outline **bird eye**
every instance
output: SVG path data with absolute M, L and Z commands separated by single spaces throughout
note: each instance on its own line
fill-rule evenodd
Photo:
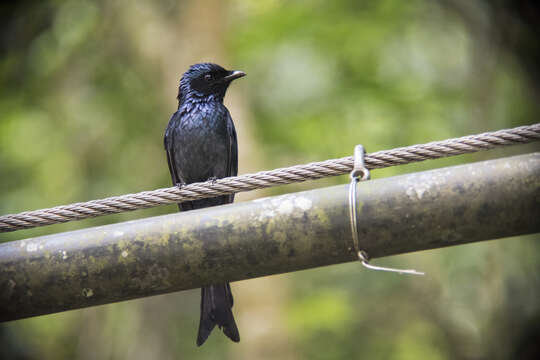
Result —
M 210 81 L 212 79 L 212 75 L 210 74 L 206 74 L 205 73 L 204 78 L 206 81 Z

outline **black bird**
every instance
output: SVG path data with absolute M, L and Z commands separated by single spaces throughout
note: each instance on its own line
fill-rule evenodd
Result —
M 186 184 L 237 175 L 238 162 L 237 137 L 233 121 L 228 110 L 223 104 L 223 98 L 232 80 L 245 76 L 242 71 L 229 71 L 216 64 L 208 63 L 199 63 L 191 66 L 183 75 L 180 81 L 178 96 L 178 110 L 172 115 L 165 132 L 164 143 L 173 184 L 180 186 Z M 232 313 L 233 299 L 229 283 L 208 286 L 201 289 L 201 312 L 197 343 L 200 347 L 206 340 L 216 324 L 232 341 L 239 342 L 239 333 Z M 180 211 L 185 211 L 230 203 L 234 201 L 234 195 L 228 195 L 186 202 L 178 204 Z

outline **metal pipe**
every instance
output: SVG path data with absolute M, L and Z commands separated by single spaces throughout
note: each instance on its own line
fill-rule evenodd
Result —
M 179 213 L 0 244 L 0 322 L 198 287 L 209 284 L 250 278 L 357 260 L 351 236 L 347 184 L 183 213 Z M 540 232 L 540 153 L 524 155 L 358 183 L 357 196 L 360 247 L 373 258 L 511 236 Z

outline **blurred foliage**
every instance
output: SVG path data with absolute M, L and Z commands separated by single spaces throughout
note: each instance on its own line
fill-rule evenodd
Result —
M 369 152 L 538 122 L 537 78 L 528 76 L 535 53 L 528 33 L 508 47 L 508 37 L 494 35 L 508 8 L 505 1 L 479 2 L 466 11 L 466 1 L 324 1 L 234 0 L 216 9 L 216 2 L 201 5 L 203 17 L 189 20 L 194 1 L 68 1 L 21 2 L 1 5 L 0 70 L 0 213 L 11 213 L 167 186 L 170 182 L 162 146 L 162 133 L 174 108 L 175 83 L 188 64 L 210 59 L 247 72 L 250 76 L 231 89 L 245 99 L 256 146 L 261 149 L 261 158 L 251 159 L 259 170 L 349 155 L 356 143 L 362 143 Z M 297 359 L 340 359 L 364 357 L 383 359 L 489 359 L 530 358 L 540 342 L 538 332 L 540 281 L 538 235 L 394 257 L 379 263 L 400 267 L 414 267 L 429 273 L 424 279 L 365 272 L 355 263 L 299 272 L 279 277 L 286 297 L 282 306 L 285 339 L 270 338 L 260 358 L 275 357 Z M 198 317 L 198 291 L 190 291 L 8 323 L 0 326 L 0 344 L 5 358 L 21 359 L 216 358 L 249 358 L 250 337 L 277 319 L 270 316 L 259 322 L 242 301 L 243 291 L 236 292 L 242 343 L 232 344 L 216 332 L 202 349 L 195 349 L 194 340 Z M 1 242 L 175 211 L 175 206 L 147 210 L 0 235 Z M 531 145 L 380 170 L 372 175 L 379 177 L 530 151 L 539 147 Z M 189 26 L 190 21 L 203 23 L 211 33 L 201 46 L 211 48 L 200 56 L 185 51 L 189 39 L 198 39 Z M 271 194 L 345 182 L 341 177 L 271 189 Z M 519 23 L 519 17 L 505 27 L 519 35 L 530 22 Z M 259 303 L 279 288 L 268 288 L 251 302 Z M 226 56 L 213 59 L 215 41 L 220 43 Z M 249 287 L 264 278 L 244 282 Z M 240 109 L 230 108 L 234 118 Z

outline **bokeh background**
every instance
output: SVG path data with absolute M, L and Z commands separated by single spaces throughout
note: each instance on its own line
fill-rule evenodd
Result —
M 3 3 L 0 8 L 0 213 L 5 214 L 169 186 L 170 180 L 161 139 L 170 115 L 176 110 L 177 81 L 190 64 L 208 60 L 249 74 L 231 86 L 225 101 L 235 119 L 240 143 L 240 174 L 349 155 L 356 143 L 363 143 L 369 152 L 538 122 L 540 92 L 540 14 L 534 1 L 399 0 L 368 1 L 192 0 L 126 1 L 45 0 Z M 201 349 L 194 345 L 199 316 L 199 290 L 188 291 L 0 324 L 0 359 L 12 359 L 518 359 L 534 358 L 540 350 L 540 248 L 537 235 L 378 259 L 377 264 L 420 269 L 429 274 L 422 278 L 370 272 L 353 263 L 233 283 L 235 311 L 243 342 L 235 345 L 216 330 Z M 175 205 L 0 235 L 2 242 L 177 211 Z M 539 150 L 538 145 L 530 145 L 374 171 L 374 178 Z M 237 201 L 347 182 L 345 176 L 239 195 Z

